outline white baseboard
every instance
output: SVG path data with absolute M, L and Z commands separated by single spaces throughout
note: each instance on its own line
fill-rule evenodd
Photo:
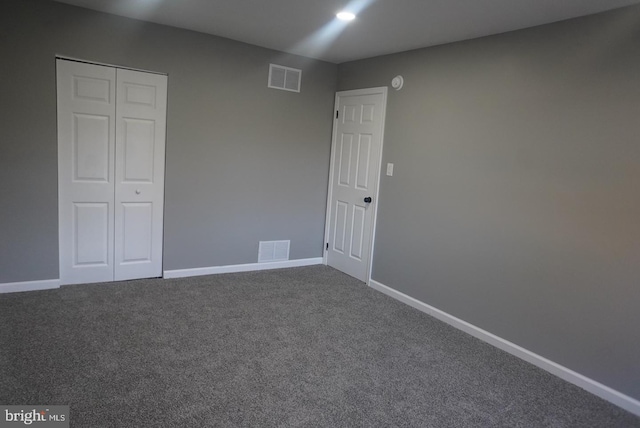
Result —
M 565 380 L 640 417 L 640 401 L 635 399 L 574 371 L 530 351 L 467 322 L 376 281 L 371 279 L 368 284 L 373 288 L 391 297 L 430 315 L 485 342 L 537 366 Z
M 323 264 L 323 257 L 312 258 L 265 263 L 257 263 L 233 265 L 177 270 L 168 270 L 163 272 L 165 278 L 178 278 L 204 275 L 254 271 L 306 266 Z M 58 279 L 46 280 L 6 283 L 0 283 L 0 294 L 5 293 L 28 291 L 33 291 L 60 288 L 61 281 Z
M 178 278 L 205 275 L 254 271 L 275 269 L 318 265 L 323 263 L 323 257 L 313 258 L 264 263 L 255 263 L 232 265 L 210 267 L 186 269 L 164 271 L 164 278 Z
M 53 279 L 51 280 L 46 280 L 30 281 L 20 282 L 4 283 L 0 284 L 0 293 L 7 293 L 27 291 L 32 291 L 50 289 L 55 289 L 60 287 L 60 279 Z

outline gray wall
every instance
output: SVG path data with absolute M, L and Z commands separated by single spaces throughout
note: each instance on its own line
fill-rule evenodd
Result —
M 372 278 L 640 400 L 640 8 L 634 7 L 531 29 L 339 65 L 338 90 L 389 85 L 395 74 L 404 75 L 405 89 L 389 93 L 383 161 L 395 163 L 394 177 L 382 176 Z
M 56 3 L 30 0 L 4 0 L 0 5 L 0 170 L 0 283 L 58 278 L 57 159 L 55 54 L 94 61 L 169 73 L 169 100 L 167 124 L 166 191 L 164 269 L 181 269 L 257 262 L 258 240 L 291 239 L 291 259 L 321 257 L 337 65 L 288 55 L 208 35 L 118 17 Z M 303 69 L 302 93 L 298 94 L 266 88 L 269 62 Z

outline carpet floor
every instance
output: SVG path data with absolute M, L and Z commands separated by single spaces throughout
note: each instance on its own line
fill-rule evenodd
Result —
M 300 426 L 339 427 L 351 426 L 408 427 L 640 427 L 639 418 L 571 384 L 388 297 L 325 265 L 299 268 L 164 280 L 156 279 L 89 285 L 65 286 L 61 289 L 0 295 L 0 404 L 33 405 L 71 405 L 71 427 L 155 427 Z

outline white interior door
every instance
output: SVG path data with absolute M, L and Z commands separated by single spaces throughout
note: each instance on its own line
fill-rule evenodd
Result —
M 162 75 L 117 69 L 116 138 L 115 207 L 115 280 L 162 276 L 163 199 L 164 185 L 165 132 L 167 77 Z
M 113 280 L 114 259 L 113 254 L 114 210 L 114 172 L 115 138 L 116 72 L 114 68 L 67 61 L 57 60 L 58 153 L 59 157 L 59 227 L 60 277 L 65 284 L 75 283 L 109 281 Z
M 384 113 L 386 101 L 386 88 L 369 89 L 340 92 L 336 95 L 336 117 L 334 125 L 326 239 L 326 260 L 327 264 L 365 282 L 369 279 L 374 220 L 376 211 L 384 125 Z
M 62 284 L 85 283 L 162 276 L 162 247 L 166 102 L 167 76 L 58 59 L 57 64 L 59 182 L 59 224 L 60 276 Z

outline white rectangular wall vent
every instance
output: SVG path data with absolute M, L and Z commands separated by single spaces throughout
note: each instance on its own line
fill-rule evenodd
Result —
M 271 88 L 285 90 L 295 92 L 300 92 L 302 70 L 297 69 L 274 64 L 270 64 L 269 72 L 268 87 Z
M 290 240 L 284 240 L 282 241 L 260 241 L 259 246 L 258 261 L 259 263 L 279 261 L 284 261 L 289 260 Z

